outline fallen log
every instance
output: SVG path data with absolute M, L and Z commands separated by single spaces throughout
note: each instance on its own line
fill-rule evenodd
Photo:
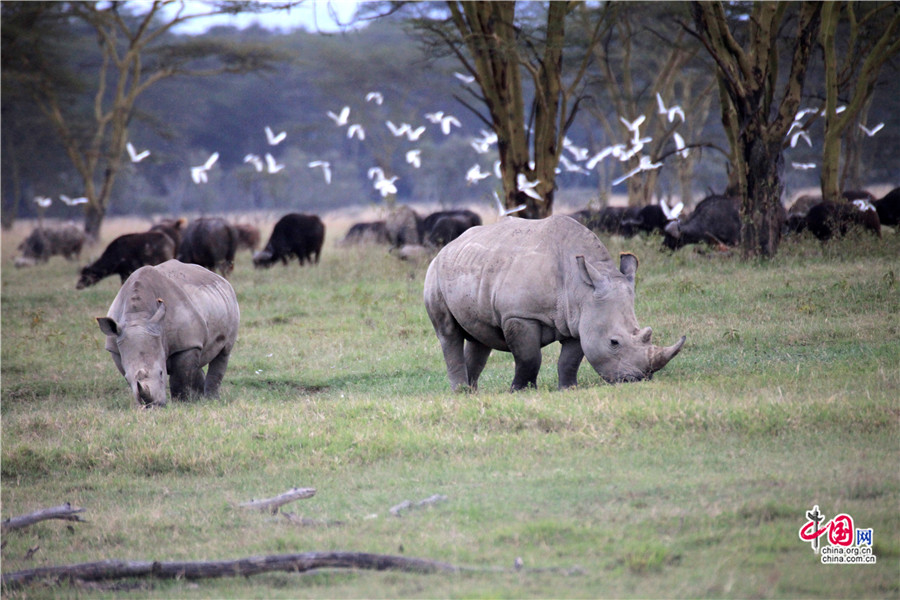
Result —
M 0 523 L 0 531 L 5 532 L 22 528 L 44 520 L 57 519 L 71 521 L 84 522 L 85 520 L 77 514 L 85 511 L 85 508 L 73 507 L 67 502 L 61 505 L 38 510 L 29 514 L 7 518 Z
M 20 587 L 34 581 L 48 579 L 94 581 L 141 577 L 200 579 L 224 577 L 247 576 L 272 571 L 303 572 L 319 569 L 351 569 L 385 571 L 390 570 L 424 574 L 461 572 L 461 568 L 448 563 L 400 556 L 346 552 L 311 552 L 309 553 L 261 556 L 221 561 L 178 561 L 174 562 L 105 560 L 96 562 L 37 568 L 2 574 L 2 584 L 4 588 Z
M 256 500 L 240 504 L 241 507 L 262 510 L 270 510 L 272 514 L 276 514 L 281 506 L 297 500 L 309 498 L 313 497 L 316 493 L 316 489 L 312 488 L 293 488 L 288 491 L 272 498 Z

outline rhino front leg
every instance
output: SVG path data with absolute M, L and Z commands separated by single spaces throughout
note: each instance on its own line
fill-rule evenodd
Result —
M 473 390 L 477 390 L 478 379 L 486 364 L 488 358 L 491 352 L 491 348 L 474 340 L 468 340 L 465 344 L 465 362 L 468 380 L 468 384 Z
M 577 374 L 584 355 L 579 339 L 567 339 L 561 341 L 561 350 L 558 362 L 558 376 L 560 389 L 577 386 Z
M 174 354 L 169 359 L 168 366 L 170 382 L 170 388 L 173 399 L 186 400 L 192 395 L 199 395 L 203 393 L 205 384 L 203 372 L 199 366 L 200 349 L 191 349 Z
M 230 349 L 224 349 L 209 364 L 205 378 L 204 395 L 211 397 L 218 397 L 218 391 L 225 374 L 230 356 Z
M 538 323 L 523 319 L 510 319 L 503 323 L 503 331 L 506 342 L 515 360 L 515 374 L 510 391 L 516 391 L 530 386 L 535 387 L 542 360 L 541 349 L 541 329 Z

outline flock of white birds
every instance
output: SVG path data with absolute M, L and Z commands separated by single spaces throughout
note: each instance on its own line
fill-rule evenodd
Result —
M 556 171 L 590 175 L 600 162 L 611 156 L 624 164 L 637 156 L 638 164 L 611 182 L 613 186 L 619 185 L 640 172 L 659 169 L 664 165 L 661 161 L 653 162 L 650 156 L 639 154 L 653 138 L 641 135 L 640 128 L 646 121 L 646 115 L 641 114 L 632 120 L 619 117 L 628 135 L 624 142 L 608 146 L 591 155 L 590 150 L 576 145 L 566 136 L 563 141 L 564 150 L 570 154 L 561 153 Z M 808 115 L 824 116 L 824 109 L 805 108 L 798 111 L 787 134 L 792 149 L 802 140 L 811 148 L 812 141 L 808 132 Z M 363 124 L 351 122 L 351 107 L 343 106 L 338 113 L 328 110 L 326 115 L 338 128 L 346 128 L 346 137 L 362 142 L 367 138 Z M 396 194 L 398 175 L 387 176 L 380 167 L 368 169 L 367 175 L 374 188 L 383 198 Z M 277 174 L 285 168 L 270 151 L 261 156 L 251 153 L 244 156 L 243 163 L 252 165 L 258 173 Z M 463 126 L 457 117 L 442 111 L 424 113 L 424 119 L 430 124 L 438 127 L 445 137 Z M 405 137 L 408 142 L 417 143 L 427 130 L 428 125 L 415 126 L 404 122 L 398 125 L 387 119 L 384 124 L 394 137 Z M 465 178 L 468 185 L 474 185 L 492 176 L 501 179 L 500 160 L 495 160 L 491 171 L 485 172 L 477 162 L 467 171 Z M 668 122 L 685 121 L 685 113 L 680 105 L 667 106 L 661 95 L 656 93 L 657 114 Z M 219 153 L 214 151 L 204 164 L 190 167 L 191 180 L 199 185 L 208 182 L 208 174 L 218 161 Z M 470 145 L 478 155 L 488 153 L 498 140 L 496 133 L 481 129 L 480 136 L 470 139 Z M 520 192 L 536 199 L 541 197 L 535 189 L 541 182 L 529 180 L 523 173 L 517 176 L 517 187 Z M 312 169 L 320 169 L 325 182 L 330 185 L 332 181 L 331 163 L 323 160 L 313 160 L 306 165 Z M 267 145 L 274 148 L 286 139 L 287 133 L 283 131 L 276 134 L 268 124 L 264 129 Z M 422 151 L 418 147 L 405 150 L 405 161 L 415 169 L 422 167 Z M 151 155 L 150 150 L 137 151 L 132 143 L 128 142 L 126 147 L 131 163 L 139 163 Z M 683 138 L 678 132 L 673 132 L 672 137 L 676 147 L 675 154 L 686 159 L 690 151 Z M 384 104 L 384 95 L 378 91 L 371 91 L 365 95 L 365 103 Z M 86 197 L 71 198 L 60 194 L 59 199 L 69 207 L 89 202 Z M 495 191 L 494 198 L 501 216 L 524 209 L 524 204 L 511 209 L 504 208 Z M 858 124 L 867 137 L 872 137 L 884 127 L 883 122 L 869 128 Z M 799 170 L 816 169 L 817 163 L 791 162 L 792 168 Z M 34 200 L 42 210 L 50 206 L 53 199 L 38 195 Z M 473 83 L 476 78 L 456 72 L 455 77 L 465 85 Z M 843 112 L 847 107 L 837 107 L 836 113 Z

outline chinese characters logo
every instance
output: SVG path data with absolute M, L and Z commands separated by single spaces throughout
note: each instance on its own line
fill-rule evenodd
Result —
M 806 520 L 799 530 L 799 536 L 802 541 L 809 542 L 814 553 L 821 554 L 821 563 L 826 564 L 876 564 L 876 558 L 872 551 L 873 535 L 873 529 L 855 528 L 852 517 L 844 513 L 839 514 L 830 519 L 826 519 L 824 514 L 820 512 L 819 506 L 815 505 L 812 509 L 805 513 Z M 822 546 L 821 540 L 824 535 L 830 545 Z

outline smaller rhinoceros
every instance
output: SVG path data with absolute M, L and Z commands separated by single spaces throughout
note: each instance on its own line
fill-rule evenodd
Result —
M 106 348 L 111 354 L 118 370 L 125 376 L 138 406 L 164 406 L 166 402 L 166 378 L 168 374 L 173 399 L 182 399 L 195 394 L 216 396 L 238 333 L 240 314 L 235 292 L 226 279 L 198 265 L 169 260 L 157 266 L 145 266 L 135 271 L 123 284 L 105 317 L 96 318 L 101 330 L 107 337 Z M 206 376 L 201 370 L 209 364 Z
M 657 347 L 651 343 L 651 328 L 639 328 L 634 312 L 634 278 L 638 260 L 632 254 L 623 254 L 617 269 L 604 245 L 594 233 L 568 216 L 555 216 L 540 220 L 508 218 L 489 226 L 471 228 L 441 251 L 430 264 L 425 279 L 424 299 L 427 311 L 441 345 L 452 389 L 466 386 L 474 389 L 492 349 L 512 352 L 516 365 L 511 391 L 535 385 L 541 362 L 541 348 L 557 340 L 562 345 L 558 365 L 559 388 L 577 386 L 577 370 L 584 357 L 604 380 L 611 382 L 642 380 L 664 367 L 681 350 L 685 337 L 669 347 Z

